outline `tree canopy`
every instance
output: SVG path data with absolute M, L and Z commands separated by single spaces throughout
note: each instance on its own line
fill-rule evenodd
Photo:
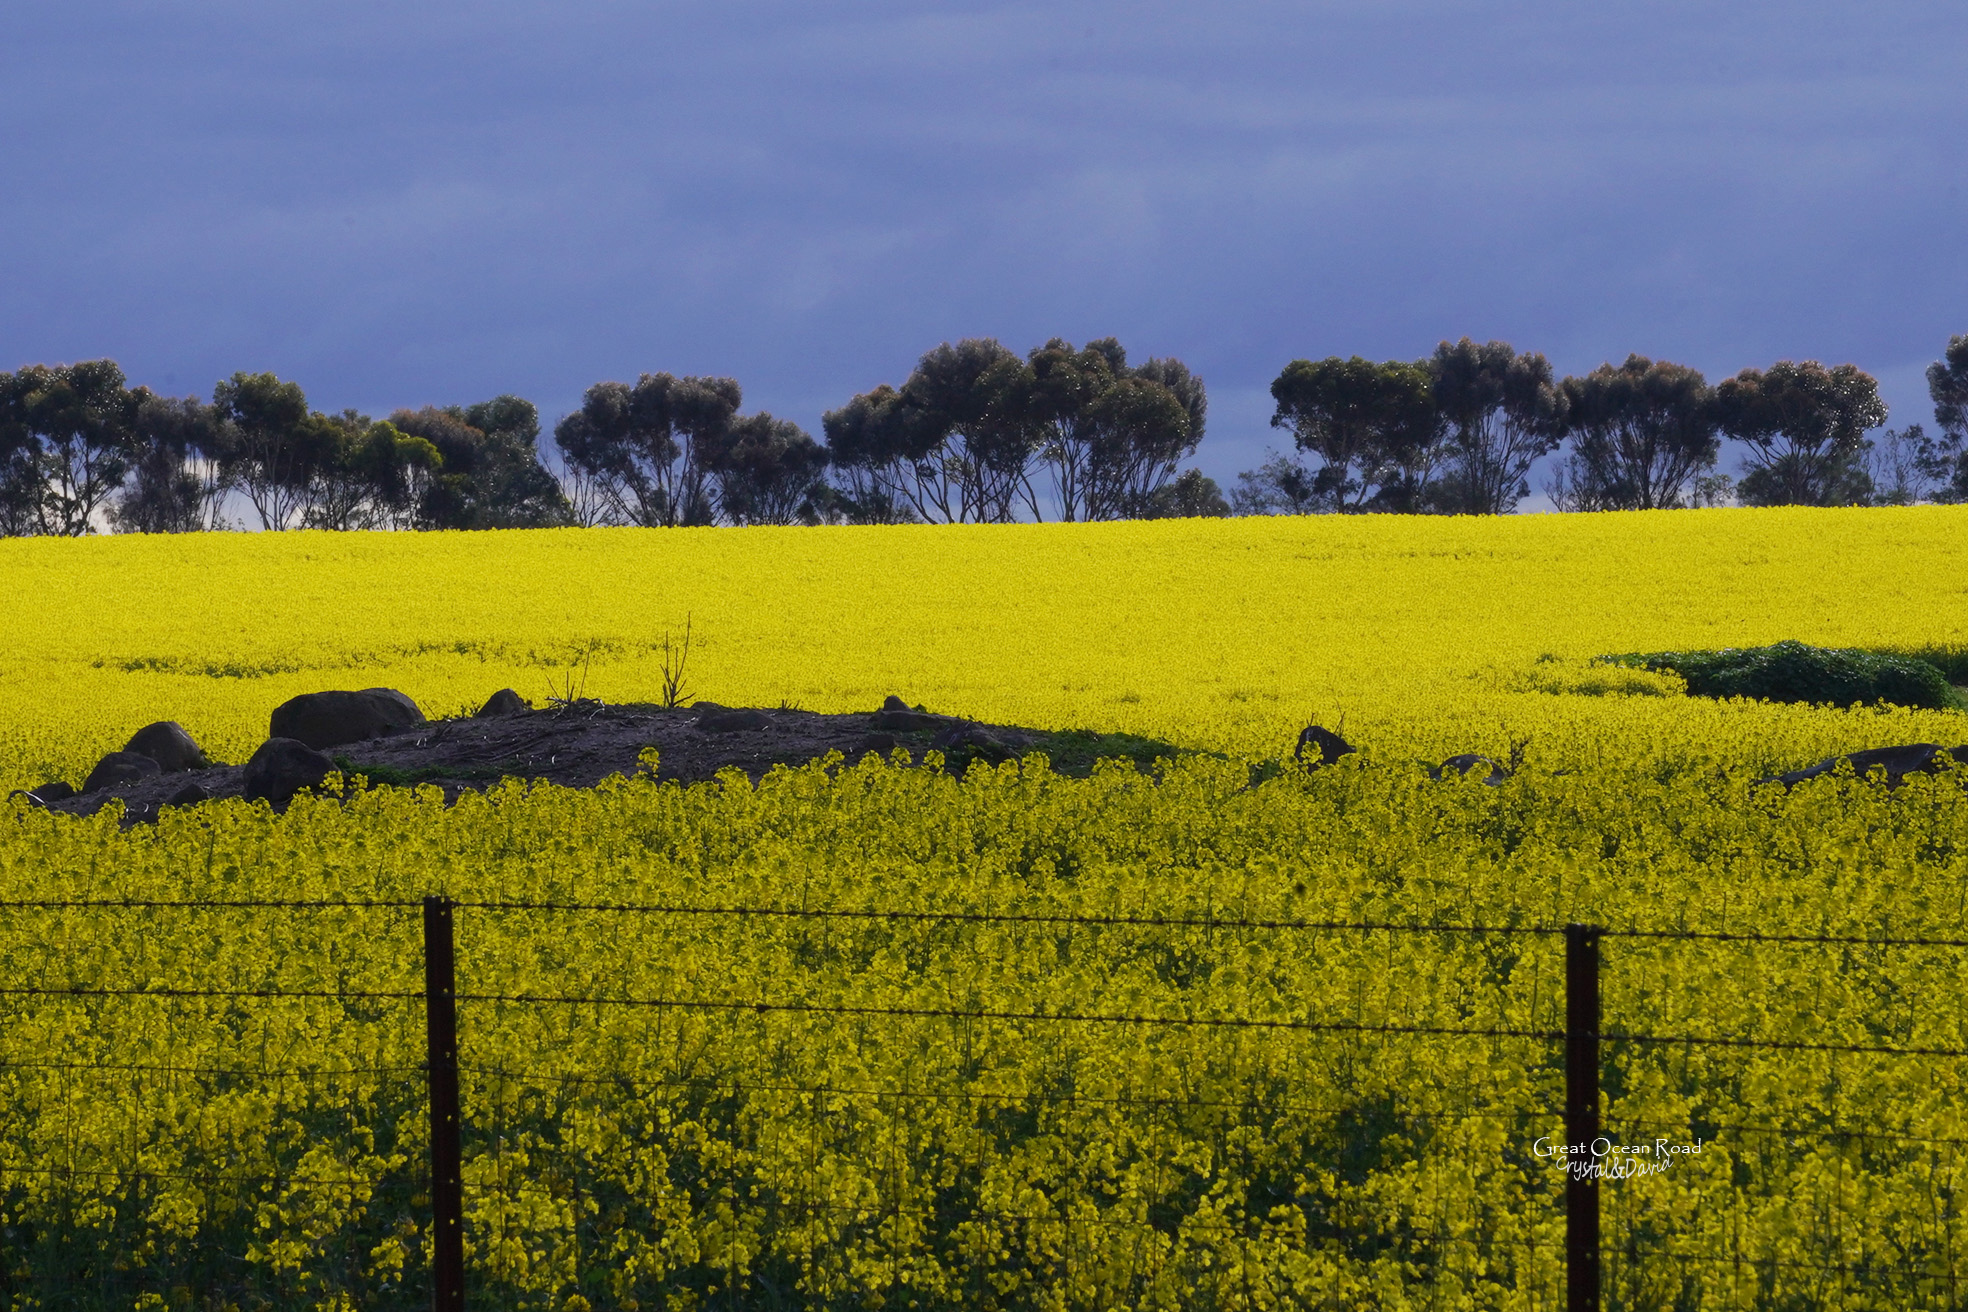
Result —
M 1783 359 L 1766 371 L 1746 369 L 1716 387 L 1713 400 L 1715 419 L 1722 433 L 1750 447 L 1746 471 L 1737 493 L 1747 505 L 1812 505 L 1863 504 L 1871 498 L 1872 486 L 1864 465 L 1866 431 L 1883 424 L 1888 414 L 1873 378 L 1848 363 L 1828 369 L 1816 361 L 1793 362 Z
M 571 512 L 564 492 L 540 462 L 537 443 L 540 431 L 538 412 L 531 402 L 510 394 L 468 406 L 429 407 L 393 412 L 389 422 L 402 432 L 430 443 L 440 461 L 416 488 L 405 487 L 402 494 L 413 508 L 413 525 L 418 528 L 467 530 L 548 527 L 570 522 Z
M 819 516 L 817 489 L 826 463 L 819 445 L 798 426 L 762 412 L 741 419 L 742 391 L 735 379 L 644 374 L 633 387 L 613 381 L 589 387 L 581 409 L 561 420 L 554 437 L 570 470 L 592 487 L 613 521 L 650 527 L 731 523 L 785 523 L 816 520 Z
M 1276 406 L 1271 425 L 1292 431 L 1296 446 L 1323 462 L 1312 474 L 1312 492 L 1321 507 L 1345 512 L 1422 510 L 1425 490 L 1436 455 L 1441 422 L 1434 400 L 1431 373 L 1424 364 L 1398 361 L 1376 363 L 1356 356 L 1292 361 L 1270 386 Z
M 1955 502 L 1968 501 L 1968 336 L 1951 336 L 1943 359 L 1929 365 L 1926 376 L 1939 434 L 1924 440 L 1917 457 L 1922 476 L 1940 487 L 1942 497 Z
M 129 389 L 121 369 L 110 359 L 55 366 L 29 365 L 10 375 L 0 375 L 0 465 L 6 485 L 0 488 L 0 510 L 19 531 L 75 537 L 93 531 L 98 512 L 105 511 L 136 463 L 135 423 L 145 393 Z
M 1533 463 L 1562 444 L 1569 405 L 1566 393 L 1554 382 L 1552 367 L 1542 354 L 1517 352 L 1510 344 L 1495 340 L 1479 345 L 1466 336 L 1453 344 L 1442 341 L 1428 363 L 1435 405 L 1447 439 L 1447 467 L 1435 486 L 1432 499 L 1439 510 L 1496 515 L 1511 511 L 1530 492 L 1527 477 Z
M 832 464 L 846 483 L 842 501 L 853 518 L 1002 523 L 1023 512 L 1042 520 L 1049 510 L 1063 520 L 1113 519 L 1142 514 L 1200 441 L 1207 405 L 1203 383 L 1177 359 L 1152 359 L 1133 367 L 1117 339 L 1098 339 L 1081 348 L 1056 337 L 1020 358 L 994 339 L 969 339 L 931 349 L 899 388 L 884 383 L 823 418 Z
M 1720 446 L 1710 389 L 1702 373 L 1692 368 L 1632 354 L 1620 367 L 1605 363 L 1583 377 L 1567 377 L 1562 384 L 1567 406 L 1566 430 L 1573 444 L 1551 488 L 1554 502 L 1563 510 L 1680 508 L 1694 495 L 1695 480 L 1717 462 Z

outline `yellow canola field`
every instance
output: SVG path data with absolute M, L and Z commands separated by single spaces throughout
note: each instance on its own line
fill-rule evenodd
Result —
M 1797 764 L 1828 751 L 1898 741 L 1960 738 L 1960 716 L 1725 705 L 1661 696 L 1672 680 L 1607 674 L 1582 663 L 1601 652 L 1777 642 L 1968 650 L 1968 506 L 1905 509 L 1710 511 L 1489 518 L 1323 517 L 1064 525 L 506 532 L 477 534 L 243 534 L 0 541 L 0 781 L 10 787 L 79 773 L 149 720 L 179 719 L 220 759 L 243 760 L 264 736 L 270 709 L 298 691 L 385 684 L 406 690 L 432 715 L 453 713 L 510 684 L 538 704 L 569 680 L 604 701 L 653 700 L 661 690 L 661 638 L 691 622 L 690 691 L 718 702 L 865 710 L 887 695 L 988 721 L 1129 731 L 1253 757 L 1276 755 L 1314 718 L 1381 755 L 1434 757 L 1530 740 L 1530 760 L 1542 764 L 1708 760 L 1754 769 Z
M 1609 935 L 1603 950 L 1603 1124 L 1610 1143 L 1701 1148 L 1603 1186 L 1606 1306 L 1653 1310 L 1803 1308 L 1880 1312 L 1959 1306 L 1968 1026 L 1959 1001 L 1968 796 L 1955 779 L 1921 778 L 1896 791 L 1829 777 L 1788 792 L 1735 779 L 1516 778 L 1499 788 L 1380 768 L 1289 770 L 1255 788 L 1240 764 L 1192 757 L 1151 780 L 1119 766 L 1070 780 L 1029 762 L 951 776 L 875 760 L 681 788 L 640 779 L 583 791 L 509 783 L 448 808 L 434 787 L 300 802 L 283 816 L 240 804 L 169 811 L 156 827 L 15 808 L 0 829 L 0 894 L 61 902 L 0 915 L 0 1233 L 11 1246 L 0 1308 L 90 1312 L 188 1308 L 332 1312 L 429 1304 L 420 896 L 456 897 L 467 1306 L 541 1312 L 800 1307 L 1015 1312 L 1557 1309 L 1564 1299 L 1563 1179 L 1539 1142 L 1562 1141 L 1565 940 L 1552 933 L 1387 932 L 1358 923 L 1756 932 L 1798 942 Z M 1936 945 L 1825 944 L 1804 938 L 1890 934 Z

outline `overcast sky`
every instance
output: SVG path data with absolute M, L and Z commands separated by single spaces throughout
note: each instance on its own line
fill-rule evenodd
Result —
M 737 376 L 748 402 L 818 430 L 821 411 L 907 371 L 937 341 L 988 334 L 1021 351 L 1052 337 L 1118 336 L 1133 356 L 1176 355 L 1206 378 L 1213 404 L 1199 464 L 1226 483 L 1270 444 L 1268 383 L 1292 357 L 1419 357 L 1444 337 L 1504 338 L 1574 373 L 1637 350 L 1722 375 L 1786 357 L 1855 363 L 1879 376 L 1896 424 L 1932 420 L 1920 372 L 1968 322 L 1963 105 L 1968 82 L 1968 7 L 1955 0 L 1766 3 L 1082 2 L 952 4 L 307 2 L 108 3 L 13 0 L 0 41 L 0 367 L 113 356 L 135 383 L 202 395 L 233 370 L 269 370 L 302 383 L 316 408 L 371 411 L 521 393 L 553 421 L 594 381 L 660 370 Z

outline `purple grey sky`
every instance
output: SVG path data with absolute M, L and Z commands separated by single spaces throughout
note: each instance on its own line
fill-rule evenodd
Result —
M 937 341 L 989 334 L 1022 351 L 1050 337 L 1118 336 L 1134 356 L 1178 355 L 1209 382 L 1212 420 L 1197 463 L 1226 483 L 1270 445 L 1268 382 L 1294 356 L 1420 357 L 1444 336 L 1502 337 L 1574 373 L 1637 350 L 1722 375 L 1785 357 L 1856 363 L 1880 377 L 1896 423 L 1932 420 L 1920 372 L 1967 323 L 1968 8 L 1956 0 L 1758 3 L 1356 2 L 720 3 L 169 3 L 15 0 L 0 38 L 0 367 L 112 355 L 136 383 L 201 395 L 233 370 L 271 370 L 302 383 L 318 409 L 388 410 L 519 392 L 554 420 L 594 381 L 659 370 L 737 376 L 748 401 L 819 431 L 820 412 L 907 369 Z

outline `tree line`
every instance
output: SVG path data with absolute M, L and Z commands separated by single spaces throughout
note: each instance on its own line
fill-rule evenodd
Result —
M 1968 500 L 1968 337 L 1956 336 L 1926 373 L 1938 431 L 1930 435 L 1920 423 L 1867 438 L 1888 419 L 1874 378 L 1853 366 L 1781 360 L 1767 369 L 1747 369 L 1712 386 L 1695 368 L 1635 355 L 1580 376 L 1558 379 L 1542 354 L 1516 352 L 1508 343 L 1442 342 L 1427 360 L 1374 362 L 1357 357 L 1292 361 L 1273 383 L 1274 426 L 1291 431 L 1295 448 L 1240 476 L 1232 502 L 1239 513 L 1391 512 L 1496 514 L 1510 511 L 1531 492 L 1527 479 L 1536 460 L 1557 455 L 1545 490 L 1559 510 L 1658 509 L 1720 504 L 1833 506 Z M 1718 470 L 1723 438 L 1741 442 L 1745 460 L 1737 479 Z
M 313 411 L 300 385 L 266 373 L 234 373 L 203 400 L 132 387 L 112 360 L 0 372 L 0 533 L 15 535 L 259 529 L 475 529 L 554 526 L 1066 521 L 1268 513 L 1509 513 L 1528 495 L 1533 464 L 1556 455 L 1546 492 L 1561 511 L 1724 505 L 1825 505 L 1968 501 L 1968 336 L 1956 336 L 1927 373 L 1936 431 L 1917 424 L 1869 438 L 1888 418 L 1874 379 L 1854 366 L 1785 361 L 1711 384 L 1696 369 L 1638 356 L 1560 380 L 1542 355 L 1464 338 L 1419 361 L 1293 360 L 1272 383 L 1273 425 L 1292 434 L 1292 449 L 1240 474 L 1230 497 L 1186 461 L 1202 442 L 1208 403 L 1203 381 L 1175 358 L 1130 363 L 1119 341 L 1049 342 L 1020 356 L 993 339 L 967 339 L 928 351 L 900 385 L 882 384 L 823 416 L 823 440 L 764 411 L 746 416 L 735 379 L 657 374 L 595 384 L 552 431 L 558 473 L 541 460 L 539 411 L 519 396 L 371 416 Z M 1717 469 L 1725 437 L 1747 453 L 1737 479 Z

